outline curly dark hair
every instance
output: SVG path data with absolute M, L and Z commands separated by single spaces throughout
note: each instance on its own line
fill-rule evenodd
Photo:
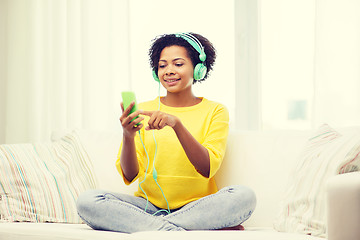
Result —
M 176 36 L 176 34 L 165 34 L 159 36 L 154 39 L 152 44 L 149 50 L 149 58 L 151 67 L 156 74 L 158 71 L 158 67 L 160 55 L 162 51 L 165 47 L 173 46 L 175 45 L 185 47 L 194 67 L 202 61 L 199 58 L 199 52 L 193 47 L 184 39 L 180 37 Z M 216 51 L 214 47 L 210 41 L 206 38 L 199 34 L 193 33 L 189 33 L 198 39 L 201 43 L 203 45 L 206 56 L 206 59 L 203 64 L 207 67 L 207 71 L 203 79 L 198 80 L 194 80 L 192 84 L 203 81 L 208 78 L 210 72 L 213 68 L 215 62 L 216 56 Z

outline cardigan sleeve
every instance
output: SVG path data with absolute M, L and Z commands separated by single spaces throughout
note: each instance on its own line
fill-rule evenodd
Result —
M 228 111 L 224 106 L 219 104 L 215 109 L 213 113 L 207 133 L 203 145 L 208 151 L 210 159 L 210 171 L 209 178 L 213 177 L 216 173 L 220 167 L 223 160 L 225 154 L 228 134 L 229 128 L 229 115 Z

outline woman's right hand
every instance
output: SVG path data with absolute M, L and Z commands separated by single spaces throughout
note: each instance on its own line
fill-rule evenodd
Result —
M 134 138 L 136 134 L 136 132 L 140 130 L 143 126 L 143 125 L 144 124 L 140 123 L 144 118 L 140 116 L 138 118 L 134 119 L 136 117 L 140 114 L 141 110 L 138 110 L 134 112 L 129 115 L 130 112 L 132 108 L 135 104 L 135 102 L 132 102 L 128 107 L 128 108 L 124 110 L 123 103 L 121 103 L 122 114 L 120 118 L 120 122 L 123 128 L 123 136 L 129 138 Z M 130 120 L 135 119 L 132 121 Z

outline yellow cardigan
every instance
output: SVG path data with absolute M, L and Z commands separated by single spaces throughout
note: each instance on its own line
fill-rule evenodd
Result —
M 160 103 L 160 111 L 179 117 L 183 124 L 196 140 L 208 150 L 210 158 L 210 176 L 207 178 L 198 173 L 187 157 L 174 131 L 171 127 L 166 127 L 160 130 L 148 131 L 144 130 L 150 117 L 146 117 L 143 121 L 144 127 L 140 130 L 140 134 L 149 156 L 149 163 L 138 133 L 135 138 L 137 157 L 139 164 L 139 172 L 132 182 L 138 179 L 141 183 L 144 179 L 147 165 L 149 165 L 145 181 L 140 185 L 146 193 L 151 203 L 161 208 L 166 209 L 167 205 L 160 190 L 152 176 L 154 156 L 156 150 L 155 166 L 158 176 L 158 181 L 169 203 L 170 209 L 175 209 L 195 200 L 214 193 L 218 191 L 214 178 L 215 174 L 219 168 L 223 159 L 226 147 L 229 125 L 229 115 L 227 109 L 221 104 L 203 98 L 199 104 L 188 107 L 170 107 Z M 159 109 L 159 99 L 157 99 L 139 104 L 139 109 L 151 111 Z M 116 163 L 117 169 L 122 176 L 126 185 L 131 183 L 124 177 L 120 163 L 120 159 L 122 145 L 121 143 Z M 146 198 L 140 187 L 134 195 Z M 156 145 L 153 136 L 153 131 L 155 135 Z

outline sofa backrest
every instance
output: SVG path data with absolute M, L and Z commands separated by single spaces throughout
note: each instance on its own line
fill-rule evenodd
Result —
M 216 176 L 216 180 L 219 188 L 230 185 L 236 184 L 245 185 L 253 189 L 257 197 L 257 206 L 252 216 L 245 224 L 245 226 L 260 227 L 271 227 L 279 209 L 281 200 L 291 171 L 295 166 L 298 156 L 304 145 L 310 132 L 304 131 L 240 131 L 238 132 L 230 132 L 228 140 L 227 151 L 222 166 Z
M 287 182 L 291 170 L 294 166 L 299 153 L 304 145 L 307 137 L 310 133 L 302 131 L 271 131 L 267 132 L 247 131 L 231 131 L 229 135 L 227 149 L 223 164 L 215 177 L 219 188 L 231 185 L 239 184 L 248 186 L 254 190 L 257 196 L 257 206 L 254 213 L 244 226 L 268 227 L 272 227 L 272 223 L 278 210 L 279 204 Z M 115 163 L 122 138 L 121 132 L 116 133 L 112 132 L 87 131 L 77 130 L 79 136 L 85 148 L 93 162 L 98 183 L 99 188 L 123 193 L 132 194 L 137 190 L 137 183 L 126 186 L 115 168 Z M 66 133 L 62 132 L 53 132 L 52 140 L 57 139 Z

